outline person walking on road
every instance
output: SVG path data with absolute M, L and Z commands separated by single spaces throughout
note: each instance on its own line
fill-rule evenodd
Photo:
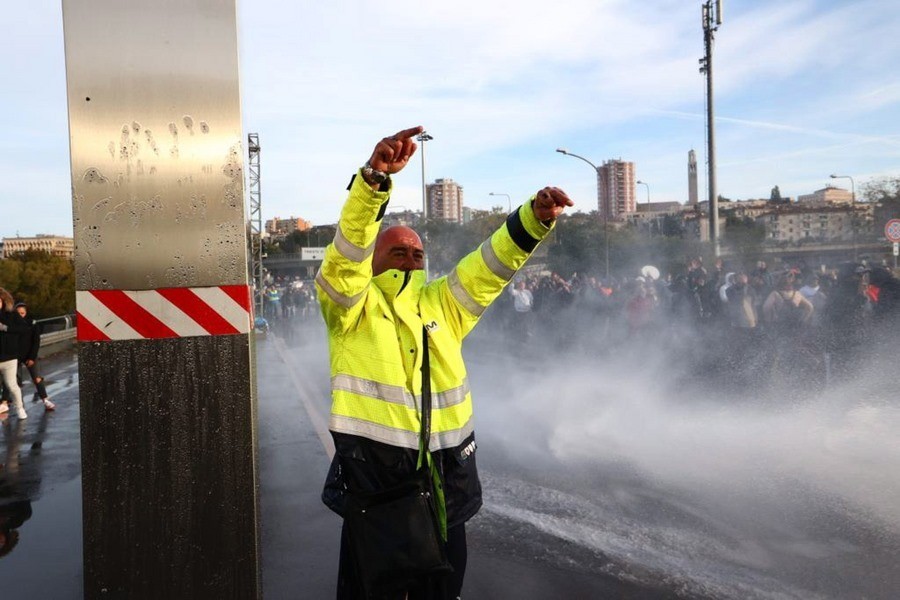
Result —
M 445 547 L 454 572 L 447 576 L 425 577 L 403 587 L 364 593 L 360 569 L 376 556 L 353 556 L 345 519 L 342 535 L 337 591 L 338 600 L 365 598 L 446 600 L 460 597 L 466 565 L 465 522 L 477 513 L 483 501 L 477 470 L 472 401 L 461 351 L 462 341 L 539 244 L 550 232 L 556 219 L 572 202 L 560 188 L 545 187 L 512 214 L 478 249 L 463 258 L 449 274 L 428 283 L 424 269 L 425 252 L 420 237 L 409 227 L 395 226 L 378 233 L 392 189 L 392 177 L 405 167 L 417 148 L 413 138 L 425 130 L 417 126 L 378 141 L 368 161 L 352 178 L 333 243 L 329 244 L 315 281 L 329 339 L 332 395 L 330 430 L 337 450 L 323 492 L 323 502 L 343 517 L 349 497 L 382 490 L 402 482 L 416 470 L 419 447 L 422 355 L 429 355 L 432 414 L 428 461 L 435 484 L 436 512 L 444 515 Z M 427 348 L 423 348 L 423 329 L 427 334 Z
M 6 290 L 0 287 L 0 376 L 9 393 L 12 398 L 18 419 L 26 419 L 28 416 L 24 408 L 21 391 L 17 378 L 19 355 L 19 338 L 28 332 L 28 326 L 19 314 L 15 311 L 13 296 Z M 9 410 L 8 403 L 0 403 L 0 414 L 6 414 Z
M 55 411 L 55 405 L 49 398 L 44 381 L 38 365 L 38 354 L 40 349 L 41 337 L 40 327 L 35 322 L 33 318 L 28 315 L 28 308 L 25 302 L 18 302 L 15 306 L 16 311 L 22 318 L 28 326 L 28 331 L 19 338 L 19 355 L 20 365 L 26 369 L 35 387 L 35 396 L 42 401 L 47 411 Z
M 525 342 L 533 335 L 533 328 L 532 321 L 534 316 L 533 311 L 534 300 L 532 292 L 528 288 L 524 280 L 519 280 L 513 286 L 509 288 L 510 292 L 514 299 L 514 308 L 517 318 L 517 323 L 513 324 L 514 330 L 518 332 L 520 341 Z

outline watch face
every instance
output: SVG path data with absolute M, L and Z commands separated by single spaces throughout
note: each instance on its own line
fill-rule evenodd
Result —
M 378 171 L 373 168 L 369 166 L 365 166 L 363 170 L 364 175 L 376 183 L 383 183 L 387 179 L 388 175 L 384 172 Z

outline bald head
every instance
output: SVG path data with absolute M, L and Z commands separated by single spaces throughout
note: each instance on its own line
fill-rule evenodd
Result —
M 373 274 L 377 276 L 387 270 L 394 269 L 405 271 L 419 270 L 424 268 L 424 251 L 421 239 L 415 231 L 405 226 L 392 226 L 382 231 L 377 238 L 373 256 Z

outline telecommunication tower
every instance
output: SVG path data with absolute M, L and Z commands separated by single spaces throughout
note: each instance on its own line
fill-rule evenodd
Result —
M 706 75 L 707 91 L 707 124 L 709 216 L 709 235 L 713 248 L 715 256 L 719 257 L 720 249 L 718 207 L 718 196 L 716 178 L 716 165 L 713 90 L 713 45 L 715 33 L 723 21 L 722 14 L 722 0 L 706 0 L 702 6 L 702 24 L 704 32 L 705 56 L 699 60 L 700 64 L 700 72 Z

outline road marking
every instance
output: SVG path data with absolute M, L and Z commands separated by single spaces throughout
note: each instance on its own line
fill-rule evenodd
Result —
M 333 458 L 335 451 L 333 440 L 330 435 L 327 421 L 323 415 L 317 410 L 316 406 L 312 401 L 315 391 L 304 385 L 294 370 L 290 366 L 287 349 L 282 338 L 270 332 L 269 334 L 274 340 L 274 348 L 284 364 L 288 366 L 287 371 L 297 391 L 301 401 L 327 454 L 329 459 Z

